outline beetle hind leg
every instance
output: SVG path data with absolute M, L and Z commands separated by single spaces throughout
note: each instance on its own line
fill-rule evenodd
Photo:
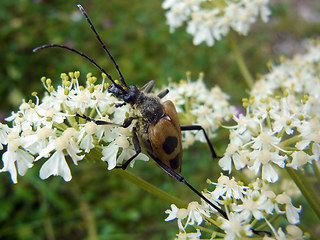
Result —
M 226 219 L 228 219 L 226 212 L 224 211 L 218 206 L 213 203 L 207 198 L 197 190 L 190 184 L 185 180 L 185 178 L 166 165 L 161 161 L 155 158 L 154 159 L 161 168 L 171 176 L 173 177 L 180 182 L 184 183 L 185 185 L 200 197 L 213 208 L 218 212 Z
M 202 126 L 200 125 L 183 125 L 185 126 L 180 126 L 182 132 L 183 131 L 187 131 L 198 130 L 202 130 L 202 131 L 204 135 L 211 152 L 213 158 L 219 158 L 216 153 L 212 145 L 206 132 Z

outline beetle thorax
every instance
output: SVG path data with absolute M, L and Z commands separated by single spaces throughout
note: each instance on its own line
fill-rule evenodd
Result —
M 138 116 L 146 120 L 151 124 L 156 124 L 161 117 L 163 117 L 164 113 L 163 107 L 158 97 L 152 94 L 146 94 L 142 92 L 141 93 L 133 106 L 136 112 L 134 113 Z

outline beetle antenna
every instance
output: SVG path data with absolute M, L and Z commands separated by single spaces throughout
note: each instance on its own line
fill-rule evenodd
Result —
M 78 6 L 83 15 L 84 15 L 92 30 L 95 34 L 102 47 L 107 53 L 109 57 L 115 66 L 119 74 L 119 77 L 122 84 L 127 87 L 127 85 L 121 72 L 119 67 L 116 62 L 114 58 L 111 54 L 106 46 L 100 37 L 98 33 L 95 28 L 86 12 L 83 7 L 79 4 L 76 6 Z
M 124 89 L 112 79 L 111 75 L 109 74 L 100 66 L 91 58 L 89 57 L 85 54 L 73 48 L 68 47 L 68 46 L 56 44 L 46 44 L 39 47 L 33 49 L 33 52 L 38 52 L 36 51 L 42 50 L 48 48 L 62 48 L 75 53 L 81 56 L 89 61 L 96 66 L 99 70 L 105 74 L 112 83 L 120 89 L 124 91 Z

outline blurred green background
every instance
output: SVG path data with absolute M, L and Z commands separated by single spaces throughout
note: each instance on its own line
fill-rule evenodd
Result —
M 241 98 L 246 96 L 246 86 L 234 61 L 227 39 L 217 42 L 215 46 L 210 48 L 205 45 L 193 46 L 191 36 L 185 33 L 185 28 L 178 29 L 174 34 L 170 34 L 161 5 L 162 1 L 134 0 L 129 1 L 123 0 L 68 1 L 56 0 L 0 0 L 0 93 L 1 102 L 0 115 L 1 121 L 13 111 L 17 110 L 22 98 L 29 99 L 31 92 L 36 91 L 41 95 L 44 91 L 39 79 L 44 75 L 59 83 L 59 73 L 80 70 L 84 76 L 88 71 L 100 76 L 98 70 L 85 60 L 75 54 L 58 49 L 52 49 L 33 54 L 32 49 L 45 43 L 65 44 L 88 54 L 116 78 L 116 72 L 77 7 L 76 3 L 81 3 L 91 18 L 101 36 L 116 59 L 128 83 L 140 86 L 150 80 L 155 79 L 159 88 L 167 83 L 168 77 L 172 77 L 173 82 L 185 77 L 185 71 L 191 71 L 195 80 L 200 72 L 204 72 L 208 87 L 218 84 L 231 98 L 231 103 L 240 104 Z M 24 177 L 19 177 L 19 184 L 13 185 L 7 172 L 0 174 L 0 239 L 173 239 L 178 231 L 176 222 L 164 223 L 167 215 L 163 212 L 170 207 L 170 203 L 163 202 L 128 182 L 112 172 L 108 172 L 105 164 L 82 162 L 72 169 L 73 180 L 67 184 L 61 177 L 52 177 L 44 181 L 38 178 L 39 166 L 31 168 Z M 255 24 L 247 37 L 237 36 L 237 41 L 252 74 L 262 74 L 267 72 L 266 62 L 270 59 L 277 59 L 279 54 L 290 56 L 297 51 L 301 51 L 300 43 L 302 39 L 314 36 L 319 32 L 319 2 L 315 1 L 273 1 L 271 21 L 266 25 L 260 21 Z M 207 177 L 214 179 L 219 176 L 219 168 L 217 164 L 213 164 L 206 146 L 198 144 L 184 152 L 183 174 L 198 190 L 206 187 L 205 181 Z M 164 190 L 187 201 L 199 199 L 184 186 L 169 177 L 152 163 L 137 162 L 134 169 L 129 170 Z M 212 142 L 222 151 L 226 145 L 224 132 Z M 192 159 L 202 159 L 197 163 Z

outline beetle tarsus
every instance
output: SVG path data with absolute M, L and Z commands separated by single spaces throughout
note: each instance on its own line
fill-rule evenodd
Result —
M 141 147 L 140 143 L 136 134 L 135 127 L 133 130 L 133 136 L 132 138 L 134 146 L 136 153 L 131 157 L 124 163 L 122 165 L 118 165 L 114 168 L 120 168 L 124 170 L 128 167 L 128 166 L 141 152 Z
M 117 108 L 119 108 L 127 104 L 124 102 L 122 103 L 116 103 L 114 106 Z

